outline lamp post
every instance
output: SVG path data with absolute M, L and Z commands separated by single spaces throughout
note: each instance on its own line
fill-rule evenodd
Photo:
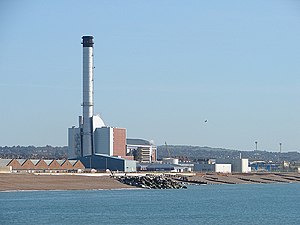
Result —
M 257 152 L 257 146 L 258 142 L 256 140 L 255 142 L 255 146 L 256 145 L 255 149 Z
M 280 147 L 280 154 L 282 151 L 282 143 L 279 143 Z
M 279 143 L 279 151 L 280 151 L 279 155 L 278 159 L 279 157 L 279 162 L 282 166 L 283 169 L 283 164 L 281 164 L 281 160 L 280 160 L 282 149 L 282 143 Z M 280 167 L 279 166 L 279 168 L 280 168 Z

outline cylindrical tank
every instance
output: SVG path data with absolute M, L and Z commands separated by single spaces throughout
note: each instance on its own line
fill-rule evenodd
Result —
M 162 162 L 163 160 L 163 163 L 172 164 L 178 164 L 179 162 L 179 160 L 175 158 L 163 158 Z

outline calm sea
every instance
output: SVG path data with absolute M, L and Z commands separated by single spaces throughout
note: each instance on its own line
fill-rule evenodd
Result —
M 300 225 L 300 184 L 299 184 L 237 185 L 220 185 L 190 186 L 186 189 L 180 190 L 104 190 L 82 191 L 37 191 L 15 192 L 0 192 L 0 224 L 62 224 L 66 225 L 83 224 L 164 224 L 172 225 L 181 224 L 278 224 Z

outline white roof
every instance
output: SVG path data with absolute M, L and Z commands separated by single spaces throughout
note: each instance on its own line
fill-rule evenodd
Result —
M 100 128 L 105 126 L 104 122 L 100 116 L 101 115 L 95 115 L 92 117 L 94 130 L 96 128 Z
M 30 159 L 31 162 L 35 165 L 37 165 L 40 160 L 38 159 Z
M 73 167 L 75 165 L 78 160 L 69 160 L 70 163 Z
M 0 167 L 4 167 L 8 165 L 12 160 L 13 159 L 0 159 Z
M 44 160 L 47 165 L 49 166 L 52 162 L 54 160 Z
M 61 165 L 67 160 L 55 160 Z
M 22 164 L 23 166 L 23 163 L 27 160 L 25 159 L 17 159 L 17 160 L 21 166 Z

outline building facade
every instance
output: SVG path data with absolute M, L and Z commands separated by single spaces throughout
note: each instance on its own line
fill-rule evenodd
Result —
M 43 172 L 77 172 L 82 171 L 86 168 L 85 167 L 81 162 L 80 160 L 54 160 L 34 159 L 0 159 L 0 171 L 2 166 L 4 168 L 9 168 L 10 172 L 36 172 L 34 173 Z
M 108 170 L 113 171 L 136 172 L 136 162 L 132 160 L 127 160 L 119 157 L 115 157 L 102 154 L 93 154 L 95 155 L 86 156 L 79 158 L 80 160 L 84 165 L 87 169 L 95 169 L 100 171 L 104 171 Z
M 129 156 L 133 156 L 136 161 L 143 163 L 149 163 L 153 162 L 157 160 L 157 150 L 155 144 L 149 141 L 142 139 L 127 139 L 127 155 Z
M 251 172 L 251 167 L 249 167 L 249 160 L 244 158 L 241 158 L 237 159 L 217 159 L 217 163 L 221 164 L 228 163 L 226 164 L 230 163 L 232 166 L 232 172 L 243 173 L 247 173 Z

